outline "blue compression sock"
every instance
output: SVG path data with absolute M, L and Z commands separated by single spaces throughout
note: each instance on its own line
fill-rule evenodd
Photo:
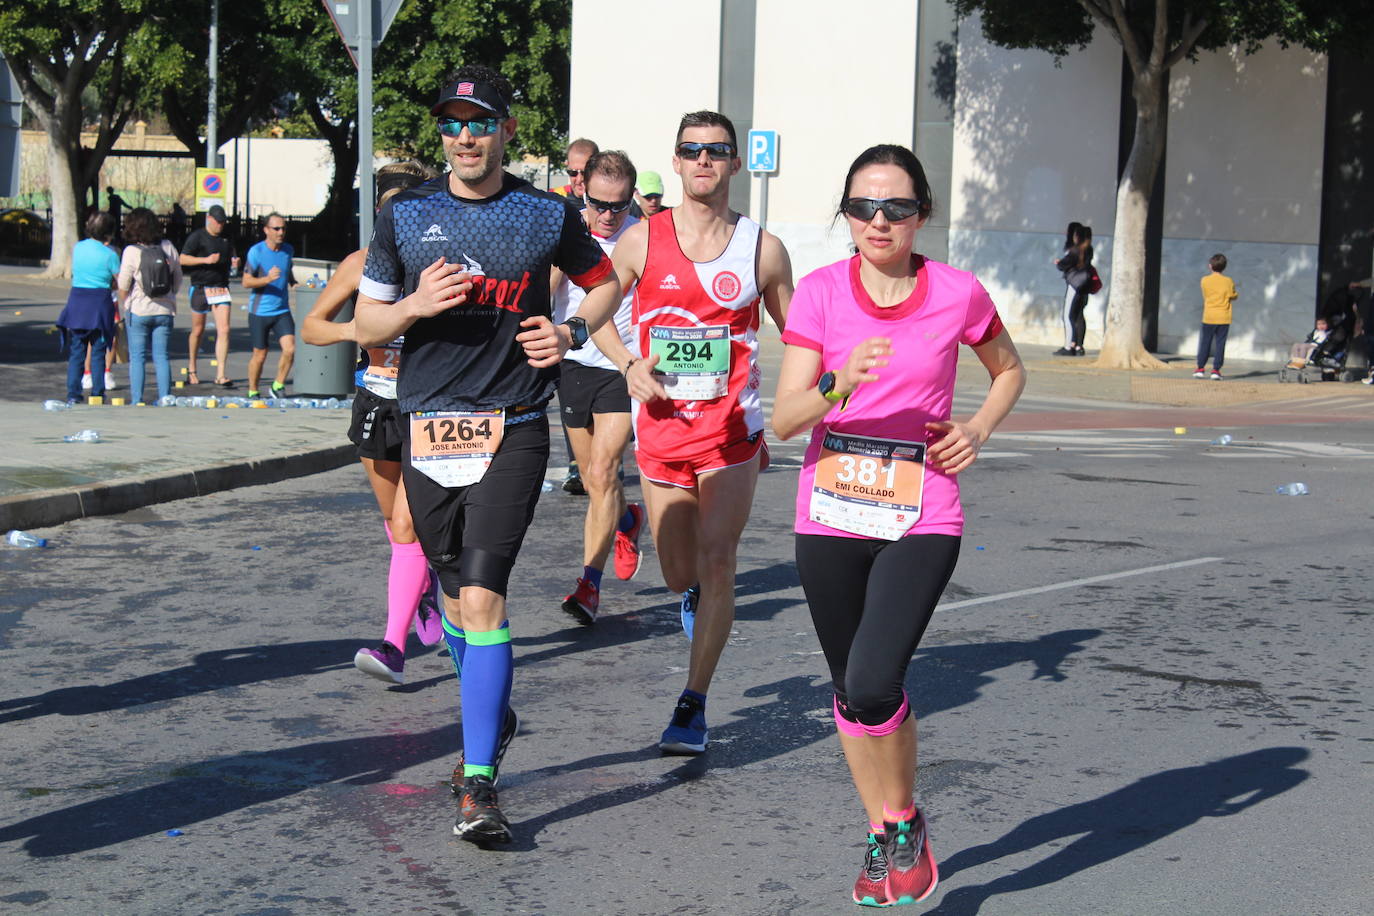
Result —
M 464 630 L 455 626 L 441 613 L 443 631 L 445 641 L 449 648 L 452 663 L 457 677 L 461 680 L 463 659 L 467 649 L 466 634 Z
M 633 529 L 635 522 L 635 514 L 627 507 L 626 511 L 617 524 L 617 530 L 623 533 L 628 533 Z
M 588 566 L 584 566 L 583 579 L 595 587 L 599 589 L 603 574 L 603 570 Z
M 509 701 L 513 672 L 513 655 L 510 639 L 509 623 L 505 622 L 498 630 L 484 632 L 466 631 L 467 645 L 463 663 L 465 673 L 461 704 L 464 753 L 464 776 L 479 775 L 491 776 L 496 752 Z
M 707 698 L 705 694 L 700 693 L 685 688 L 681 695 L 682 698 L 689 698 L 698 702 L 704 711 Z

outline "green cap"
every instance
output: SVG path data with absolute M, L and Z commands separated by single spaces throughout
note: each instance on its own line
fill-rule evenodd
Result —
M 654 194 L 662 196 L 664 193 L 664 185 L 660 173 L 649 171 L 639 173 L 638 178 L 638 189 L 640 194 L 645 196 Z

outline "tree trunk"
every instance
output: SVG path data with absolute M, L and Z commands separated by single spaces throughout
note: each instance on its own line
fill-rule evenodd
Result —
M 52 212 L 52 243 L 49 264 L 43 275 L 47 277 L 66 278 L 71 276 L 71 257 L 73 248 L 81 236 L 79 229 L 81 214 L 80 200 L 84 199 L 84 190 L 77 177 L 81 171 L 79 162 L 72 162 L 71 149 L 80 144 L 79 121 L 75 129 L 79 132 L 74 139 L 66 135 L 69 125 L 60 108 L 46 123 L 50 193 Z
M 1167 366 L 1146 350 L 1143 343 L 1143 307 L 1146 254 L 1146 228 L 1150 195 L 1162 149 L 1161 96 L 1159 88 L 1162 75 L 1148 73 L 1136 78 L 1133 94 L 1137 104 L 1137 116 L 1132 146 L 1118 189 L 1113 239 L 1107 329 L 1097 366 L 1107 368 L 1138 369 L 1159 369 Z

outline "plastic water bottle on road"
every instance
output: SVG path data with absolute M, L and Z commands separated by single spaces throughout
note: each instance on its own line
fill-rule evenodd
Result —
M 1277 487 L 1275 492 L 1280 495 L 1299 496 L 1309 494 L 1309 490 L 1306 484 L 1302 482 L 1294 482 Z
M 5 542 L 11 546 L 22 548 L 41 548 L 47 545 L 47 539 L 37 537 L 21 530 L 11 530 L 6 535 Z
M 1223 434 L 1223 435 L 1213 440 L 1211 444 L 1219 446 L 1225 446 L 1230 444 L 1234 441 L 1232 436 L 1228 434 Z
M 54 400 L 50 399 L 43 402 L 43 407 L 45 411 L 55 412 L 70 409 L 73 405 L 65 401 L 59 400 Z
M 83 442 L 100 442 L 100 436 L 97 430 L 91 429 L 85 429 L 74 434 L 63 437 L 63 441 L 68 443 Z

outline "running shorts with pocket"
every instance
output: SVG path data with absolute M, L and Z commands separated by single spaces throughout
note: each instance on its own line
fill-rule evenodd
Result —
M 690 459 L 662 461 L 645 454 L 642 449 L 636 452 L 636 461 L 641 477 L 660 484 L 686 489 L 695 488 L 700 475 L 756 461 L 761 452 L 760 473 L 768 467 L 769 457 L 762 430 L 738 441 L 722 446 Z
M 631 407 L 627 384 L 623 376 L 616 370 L 588 366 L 566 359 L 560 363 L 561 371 L 559 396 L 563 426 L 574 428 L 585 428 L 591 425 L 593 414 L 630 413 Z
M 251 340 L 251 348 L 259 350 L 269 349 L 269 334 L 275 331 L 278 341 L 285 336 L 295 335 L 296 331 L 293 317 L 289 311 L 267 316 L 249 314 L 249 328 Z
M 404 440 L 402 471 L 415 530 L 427 558 L 438 574 L 445 593 L 456 598 L 464 586 L 479 586 L 505 596 L 509 577 L 540 496 L 550 451 L 548 419 L 541 405 L 533 419 L 520 421 L 509 411 L 501 444 L 480 482 L 459 488 L 446 488 L 411 466 L 409 416 L 401 415 Z
M 380 397 L 366 388 L 360 387 L 355 391 L 351 422 L 347 437 L 357 446 L 358 458 L 400 462 L 403 454 L 403 429 L 405 420 L 396 400 Z

